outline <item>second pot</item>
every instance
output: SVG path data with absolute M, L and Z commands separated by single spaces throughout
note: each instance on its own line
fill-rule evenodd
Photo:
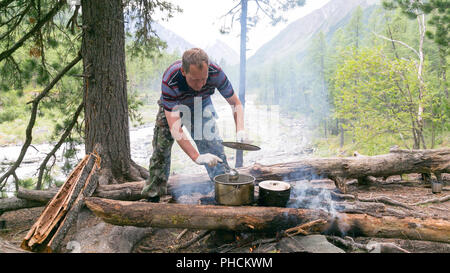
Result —
M 263 181 L 259 183 L 259 199 L 258 201 L 259 205 L 266 206 L 281 207 L 285 207 L 290 197 L 291 187 L 289 183 L 278 181 Z

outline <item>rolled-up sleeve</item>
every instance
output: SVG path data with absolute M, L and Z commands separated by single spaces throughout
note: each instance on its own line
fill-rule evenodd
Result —
M 211 64 L 211 66 L 215 69 L 214 73 L 210 75 L 212 82 L 213 83 L 224 98 L 229 98 L 234 95 L 234 91 L 231 83 L 222 69 L 216 64 Z
M 162 92 L 161 99 L 161 105 L 162 103 L 164 109 L 171 112 L 175 110 L 176 110 L 176 106 L 179 104 L 179 100 L 177 99 L 177 95 L 175 91 L 171 88 L 169 86 L 166 82 L 163 81 L 161 87 Z

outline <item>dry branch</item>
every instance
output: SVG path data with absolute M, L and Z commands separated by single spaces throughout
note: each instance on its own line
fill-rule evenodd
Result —
M 300 234 L 304 235 L 308 235 L 315 230 L 318 231 L 322 230 L 324 225 L 328 222 L 323 219 L 317 219 L 319 220 L 312 221 L 308 223 L 302 224 L 302 225 L 285 230 L 285 234 L 288 236 L 294 236 Z
M 411 204 L 416 206 L 423 205 L 433 203 L 442 203 L 450 200 L 450 195 L 445 196 L 440 198 L 435 198 L 427 200 L 420 202 L 418 202 Z
M 53 148 L 46 156 L 39 168 L 38 180 L 36 185 L 36 189 L 41 189 L 41 185 L 43 176 L 46 169 L 47 164 L 51 157 L 55 155 L 56 151 L 59 149 L 71 132 L 74 126 L 77 122 L 78 118 L 80 114 L 83 109 L 84 105 L 82 102 L 78 107 L 74 114 L 70 123 L 67 127 L 64 132 L 61 136 L 59 140 Z

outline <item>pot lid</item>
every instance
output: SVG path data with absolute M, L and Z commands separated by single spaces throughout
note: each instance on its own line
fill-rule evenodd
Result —
M 253 151 L 257 151 L 261 149 L 261 148 L 255 145 L 250 144 L 246 143 L 238 142 L 222 142 L 222 145 L 226 147 L 238 150 Z
M 266 180 L 268 181 L 263 181 L 259 183 L 259 187 L 267 190 L 278 191 L 282 191 L 289 190 L 291 187 L 289 183 L 278 181 Z
M 228 185 L 238 185 L 253 184 L 253 183 L 255 180 L 256 179 L 252 176 L 247 175 L 239 174 L 239 178 L 236 180 L 229 179 L 229 175 L 227 174 L 222 174 L 215 177 L 214 178 L 214 182 L 221 184 Z

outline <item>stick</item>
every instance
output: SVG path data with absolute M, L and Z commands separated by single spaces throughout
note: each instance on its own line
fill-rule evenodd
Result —
M 450 195 L 445 196 L 440 198 L 435 198 L 420 202 L 413 203 L 412 205 L 419 206 L 417 205 L 422 205 L 432 203 L 442 203 L 450 200 Z
M 409 210 L 413 210 L 415 209 L 408 205 L 392 199 L 388 197 L 384 196 L 378 196 L 380 197 L 368 198 L 364 198 L 358 197 L 357 199 L 362 202 L 378 202 L 383 203 L 389 205 L 401 207 L 405 208 Z
M 287 229 L 284 233 L 288 236 L 294 236 L 300 234 L 304 235 L 308 235 L 310 234 L 312 230 L 317 229 L 315 228 L 320 227 L 319 230 L 327 223 L 327 221 L 322 219 L 318 219 L 292 228 Z
M 188 229 L 184 229 L 176 238 L 177 241 L 179 241 L 184 234 L 188 231 Z
M 200 233 L 198 235 L 187 242 L 180 245 L 174 247 L 170 252 L 172 252 L 176 251 L 180 249 L 186 248 L 198 241 L 207 235 L 212 231 L 210 230 L 205 230 L 207 231 L 203 231 Z

